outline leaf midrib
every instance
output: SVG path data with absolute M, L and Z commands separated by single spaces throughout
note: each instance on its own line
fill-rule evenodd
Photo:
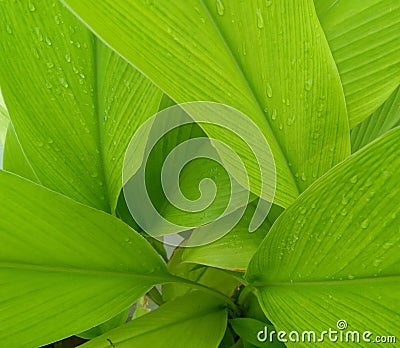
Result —
M 278 140 L 268 120 L 265 116 L 259 100 L 255 94 L 253 89 L 243 69 L 233 53 L 232 49 L 225 38 L 218 25 L 217 25 L 211 12 L 203 0 L 198 0 L 207 13 L 214 28 L 226 49 L 226 50 L 235 66 L 247 88 L 258 110 L 270 132 L 274 140 L 281 155 L 284 159 L 287 171 L 292 175 L 292 181 L 299 195 L 302 192 L 297 181 L 296 181 L 293 169 L 289 166 L 287 154 L 284 151 L 282 146 Z
M 97 37 L 92 34 L 93 40 L 93 51 L 92 49 L 94 68 L 93 66 L 94 88 L 94 109 L 95 117 L 97 121 L 96 134 L 97 145 L 99 149 L 99 156 L 100 172 L 102 180 L 104 183 L 104 190 L 105 200 L 107 207 L 107 212 L 112 212 L 110 197 L 109 184 L 105 170 L 104 149 L 103 145 L 104 143 L 104 136 L 102 127 L 101 114 L 100 110 L 103 110 L 100 92 L 101 90 L 101 86 L 100 71 L 101 67 L 100 60 L 100 50 L 99 41 Z
M 166 274 L 156 273 L 143 274 L 130 271 L 125 272 L 123 271 L 99 270 L 87 268 L 87 269 L 72 267 L 68 267 L 44 265 L 40 265 L 24 263 L 10 262 L 0 262 L 0 269 L 13 269 L 17 270 L 38 272 L 49 273 L 66 273 L 95 276 L 102 277 L 111 277 L 130 278 L 134 279 L 138 278 L 152 280 L 152 281 L 156 280 L 164 282 L 178 281 L 175 277 L 169 274 L 165 270 Z M 162 272 L 162 269 L 157 270 Z
M 305 281 L 297 282 L 299 281 L 287 282 L 280 282 L 256 281 L 251 283 L 252 286 L 256 288 L 269 287 L 293 287 L 291 288 L 300 287 L 311 287 L 341 285 L 341 286 L 368 283 L 374 282 L 375 283 L 396 282 L 400 282 L 400 275 L 390 275 L 382 277 L 363 277 L 351 279 L 335 280 L 331 280 L 327 281 L 323 280 L 319 281 Z

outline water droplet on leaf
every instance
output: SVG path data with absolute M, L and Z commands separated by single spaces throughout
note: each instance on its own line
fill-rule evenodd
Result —
M 262 14 L 260 9 L 257 9 L 257 26 L 260 30 L 261 29 L 264 27 L 264 22 Z
M 266 93 L 269 98 L 272 98 L 273 94 L 272 86 L 268 83 L 267 82 L 266 89 Z
M 313 81 L 312 79 L 308 79 L 305 83 L 305 87 L 306 91 L 310 91 L 312 88 Z
M 221 16 L 223 16 L 225 11 L 225 8 L 223 3 L 222 0 L 217 0 L 216 3 L 217 13 Z
M 354 184 L 356 183 L 358 179 L 357 175 L 353 176 L 350 180 L 351 183 Z
M 361 227 L 364 229 L 367 229 L 369 225 L 369 222 L 367 218 L 366 220 L 365 220 L 361 223 Z
M 29 0 L 28 3 L 28 8 L 30 12 L 32 12 L 36 11 L 36 8 L 34 4 L 31 0 Z

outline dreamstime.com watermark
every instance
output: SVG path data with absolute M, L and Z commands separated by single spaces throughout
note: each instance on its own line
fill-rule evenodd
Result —
M 371 331 L 348 330 L 348 323 L 344 320 L 339 320 L 336 325 L 336 329 L 329 328 L 326 330 L 318 332 L 312 330 L 302 331 L 293 330 L 289 332 L 270 330 L 266 325 L 263 330 L 262 330 L 257 333 L 257 340 L 260 342 L 280 342 L 285 343 L 289 342 L 296 343 L 320 343 L 324 342 L 345 343 L 386 343 L 391 344 L 396 343 L 396 336 L 392 335 L 376 335 Z

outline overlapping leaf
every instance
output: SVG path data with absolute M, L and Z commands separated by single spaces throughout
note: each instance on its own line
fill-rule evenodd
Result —
M 9 347 L 36 347 L 84 331 L 114 316 L 126 308 L 156 284 L 170 280 L 169 273 L 158 255 L 144 239 L 122 222 L 100 211 L 86 207 L 58 194 L 10 173 L 0 172 L 0 220 L 0 339 L 3 345 Z
M 131 322 L 109 332 L 81 346 L 86 348 L 93 347 L 102 347 L 107 348 L 111 346 L 122 347 L 144 347 L 150 345 L 155 348 L 165 348 L 188 347 L 194 348 L 217 347 L 222 339 L 225 331 L 227 318 L 227 311 L 223 303 L 213 298 L 198 292 L 194 292 L 174 300 L 164 305 L 158 309 Z
M 21 2 L 7 1 L 2 2 L 0 13 L 5 29 L 0 31 L 0 82 L 13 125 L 23 150 L 29 159 L 30 164 L 42 184 L 86 204 L 108 211 L 114 210 L 122 182 L 121 174 L 123 158 L 128 142 L 138 126 L 158 109 L 161 92 L 138 72 L 95 38 L 86 28 L 59 3 L 50 0 Z
M 400 88 L 397 88 L 383 105 L 368 118 L 363 122 L 352 130 L 351 134 L 352 150 L 354 153 L 361 148 L 398 125 L 400 125 Z
M 336 167 L 306 191 L 293 206 L 286 210 L 276 222 L 250 263 L 246 278 L 257 288 L 260 302 L 267 316 L 278 330 L 313 330 L 320 333 L 330 328 L 335 329 L 338 320 L 346 320 L 350 330 L 371 331 L 376 335 L 398 335 L 397 322 L 400 318 L 400 306 L 397 300 L 400 289 L 400 255 L 399 251 L 400 243 L 399 226 L 400 210 L 398 173 L 400 169 L 400 128 L 397 128 Z M 334 341 L 323 342 L 327 346 L 336 346 Z M 288 341 L 288 347 L 297 345 Z
M 123 56 L 143 72 L 177 102 L 204 100 L 220 102 L 235 107 L 249 116 L 262 130 L 270 144 L 277 164 L 278 178 L 276 202 L 286 207 L 305 187 L 349 154 L 349 139 L 346 110 L 339 77 L 319 23 L 311 0 L 292 1 L 240 2 L 190 0 L 185 2 L 107 1 L 102 2 L 67 0 L 66 2 L 90 27 Z
M 351 129 L 369 116 L 387 99 L 400 83 L 400 3 L 396 0 L 357 0 L 347 1 L 325 0 L 314 0 L 317 12 L 331 49 L 339 71 L 345 93 Z
M 186 248 L 183 253 L 182 258 L 184 262 L 197 263 L 203 264 L 215 267 L 240 271 L 245 271 L 251 258 L 268 232 L 271 226 L 271 222 L 268 218 L 256 231 L 249 233 L 249 224 L 255 210 L 255 204 L 251 203 L 247 208 L 241 220 L 231 231 L 221 238 L 209 244 L 197 247 L 190 248 Z M 229 215 L 223 219 L 232 219 Z

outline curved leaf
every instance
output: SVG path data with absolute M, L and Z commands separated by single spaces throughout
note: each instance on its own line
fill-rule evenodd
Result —
M 78 201 L 106 211 L 114 211 L 122 183 L 122 163 L 127 145 L 138 126 L 157 110 L 162 93 L 144 77 L 116 54 L 102 44 L 59 3 L 49 0 L 18 2 L 8 0 L 1 3 L 0 15 L 7 30 L 0 30 L 0 47 L 3 53 L 0 58 L 0 83 L 13 125 L 21 145 L 41 183 Z
M 336 329 L 337 320 L 346 320 L 350 330 L 371 331 L 376 335 L 394 335 L 399 332 L 397 323 L 400 318 L 400 304 L 397 299 L 400 292 L 400 250 L 399 224 L 400 214 L 398 173 L 400 169 L 400 128 L 396 128 L 369 146 L 358 152 L 335 168 L 313 185 L 278 219 L 250 263 L 246 277 L 257 289 L 259 299 L 265 313 L 278 330 L 314 330 L 320 333 L 329 328 Z M 324 345 L 335 347 L 337 343 L 325 340 Z M 297 345 L 288 341 L 288 348 Z
M 340 74 L 346 98 L 350 124 L 351 129 L 369 116 L 387 99 L 400 83 L 400 3 L 396 0 L 354 0 L 348 1 L 326 0 L 314 0 L 318 15 L 330 46 Z
M 249 233 L 249 225 L 251 218 L 254 214 L 256 204 L 250 204 L 247 208 L 242 218 L 236 226 L 226 235 L 212 243 L 197 247 L 185 248 L 183 252 L 182 258 L 184 262 L 196 263 L 203 264 L 215 267 L 240 271 L 246 271 L 249 262 L 272 225 L 271 221 L 267 218 L 261 226 L 254 232 Z M 229 215 L 224 218 L 231 219 Z
M 0 338 L 3 345 L 9 347 L 29 347 L 39 346 L 86 330 L 120 313 L 156 284 L 171 280 L 171 277 L 159 256 L 144 239 L 122 222 L 107 214 L 77 203 L 68 198 L 7 172 L 0 172 L 0 199 L 2 203 L 0 207 L 0 323 Z
M 206 267 L 188 263 L 184 263 L 182 257 L 185 251 L 185 248 L 177 248 L 170 259 L 168 264 L 168 268 L 171 274 L 185 278 L 200 284 L 202 284 L 220 292 L 228 296 L 232 294 L 239 285 L 239 281 L 231 275 L 221 270 L 210 267 Z M 163 297 L 166 302 L 185 294 L 193 290 L 186 285 L 175 283 L 171 284 L 167 284 L 163 285 Z
M 5 139 L 9 122 L 9 117 L 2 95 L 0 90 L 0 145 L 4 146 Z
M 224 335 L 227 319 L 227 311 L 223 303 L 202 293 L 194 292 L 178 298 L 162 306 L 156 310 L 107 333 L 81 346 L 87 348 L 94 347 L 98 348 L 102 347 L 107 348 L 111 346 L 122 347 L 147 347 L 150 343 L 152 348 L 166 348 L 187 347 L 196 348 L 213 347 L 217 348 Z
M 355 152 L 377 138 L 393 128 L 400 125 L 400 88 L 398 88 L 381 107 L 362 123 L 353 129 L 351 133 L 352 151 Z
M 202 100 L 219 102 L 234 107 L 249 116 L 262 130 L 270 144 L 277 166 L 277 186 L 276 203 L 286 207 L 313 181 L 349 154 L 349 135 L 344 99 L 338 73 L 318 20 L 311 0 L 289 1 L 238 2 L 193 0 L 182 2 L 120 0 L 116 1 L 66 0 L 67 4 L 104 40 L 153 81 L 178 103 Z M 250 176 L 258 178 L 258 174 L 250 172 Z
M 11 172 L 37 183 L 40 183 L 28 160 L 24 151 L 23 151 L 14 129 L 11 124 L 8 128 L 5 140 L 4 150 L 3 157 L 3 169 L 7 171 Z

